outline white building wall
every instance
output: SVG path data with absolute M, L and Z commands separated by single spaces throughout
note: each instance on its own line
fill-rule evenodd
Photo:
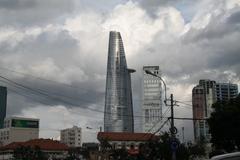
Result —
M 151 75 L 146 74 L 144 70 L 147 70 L 159 76 L 161 76 L 161 71 L 159 70 L 159 66 L 145 66 L 143 67 L 143 71 L 142 92 L 142 110 L 143 120 L 143 124 L 142 128 L 143 132 L 150 132 L 152 133 L 156 131 L 159 127 L 160 123 L 158 123 L 162 118 L 162 105 L 163 107 L 162 98 L 162 91 L 161 80 L 158 78 Z
M 68 129 L 61 130 L 60 135 L 60 140 L 61 142 L 66 144 L 70 147 L 79 147 L 81 146 L 82 138 L 82 132 L 80 127 L 74 126 L 72 128 L 68 128 Z
M 27 141 L 33 139 L 38 139 L 39 137 L 39 125 L 38 126 L 37 128 L 32 128 L 24 126 L 20 127 L 21 126 L 16 127 L 12 126 L 12 121 L 13 119 L 17 120 L 21 120 L 34 121 L 38 123 L 39 124 L 39 123 L 39 119 L 26 118 L 16 117 L 9 117 L 11 118 L 6 118 L 4 121 L 4 128 L 2 129 L 0 129 L 0 141 L 2 145 L 5 145 L 14 142 L 22 142 Z
M 207 80 L 200 80 L 199 82 L 199 86 L 202 86 L 204 89 L 205 104 L 204 107 L 204 117 L 202 118 L 209 118 L 211 114 L 213 111 L 212 105 L 216 102 L 216 82 L 211 80 L 205 79 Z M 198 141 L 202 138 L 206 139 L 204 140 L 206 141 L 210 141 L 211 137 L 211 135 L 209 132 L 209 126 L 207 122 L 208 121 L 203 121 L 199 120 L 194 124 L 196 124 L 195 129 L 195 140 Z

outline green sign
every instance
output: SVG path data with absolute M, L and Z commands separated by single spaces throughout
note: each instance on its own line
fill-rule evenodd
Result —
M 12 125 L 10 126 L 14 127 L 27 128 L 39 128 L 39 121 L 31 120 L 24 120 L 16 119 L 12 119 Z

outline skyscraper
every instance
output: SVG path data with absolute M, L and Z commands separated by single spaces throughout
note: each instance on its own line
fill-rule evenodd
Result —
M 107 73 L 106 86 L 105 99 L 104 122 L 104 132 L 134 132 L 133 111 L 132 97 L 131 82 L 131 73 L 135 72 L 135 70 L 126 68 L 127 66 L 124 49 L 122 39 L 120 33 L 115 31 L 110 31 L 109 42 L 108 54 Z
M 236 98 L 238 94 L 238 86 L 237 84 L 225 83 L 217 83 L 216 86 L 216 95 L 217 101 L 224 101 L 234 98 Z
M 0 86 L 0 128 L 3 128 L 4 120 L 6 116 L 6 112 L 7 98 L 7 88 L 5 87 Z
M 209 80 L 200 80 L 198 85 L 193 88 L 192 93 L 193 116 L 193 118 L 198 119 L 200 119 L 209 118 L 213 110 L 212 108 L 212 104 L 218 101 L 224 101 L 229 100 L 236 97 L 238 94 L 238 88 L 236 84 L 226 83 L 216 83 L 215 81 Z M 201 137 L 203 137 L 208 141 L 210 140 L 211 136 L 209 132 L 209 128 L 208 123 L 204 120 L 195 120 L 194 123 L 194 136 L 196 141 L 199 141 Z
M 161 71 L 159 70 L 159 66 L 144 66 L 143 68 L 143 72 L 142 91 L 143 89 L 142 98 L 142 104 L 143 124 L 143 132 L 147 132 L 151 130 L 151 132 L 155 132 L 159 127 L 159 126 L 155 124 L 159 124 L 160 125 L 162 123 L 158 123 L 160 119 L 161 121 L 162 115 L 162 105 L 163 107 L 162 98 L 162 91 L 161 80 L 157 77 L 147 74 L 144 72 L 147 70 L 159 76 L 161 76 Z
M 195 86 L 192 91 L 192 96 L 193 114 L 193 118 L 200 119 L 209 118 L 210 115 L 212 111 L 212 107 L 211 109 L 212 104 L 216 102 L 216 82 L 211 80 L 205 79 L 199 81 L 199 85 Z M 194 137 L 196 141 L 200 141 L 201 138 L 203 138 L 207 141 L 209 141 L 211 137 L 210 133 L 209 132 L 209 128 L 208 123 L 204 120 L 195 120 L 194 122 L 193 120 L 194 130 Z

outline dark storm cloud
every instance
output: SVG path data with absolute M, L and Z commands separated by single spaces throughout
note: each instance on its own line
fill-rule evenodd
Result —
M 172 2 L 182 1 L 180 0 L 134 0 L 134 1 L 139 3 L 142 8 L 144 8 L 151 17 L 155 17 L 156 12 L 159 8 L 160 7 L 170 6 L 170 5 L 174 3 Z
M 61 84 L 52 82 L 46 82 L 45 80 L 41 80 L 25 78 L 23 79 L 19 79 L 14 81 L 22 84 L 27 87 L 33 89 L 31 90 L 15 87 L 12 85 L 7 85 L 8 89 L 8 115 L 19 114 L 24 109 L 34 108 L 39 105 L 54 106 L 59 106 L 57 105 L 65 106 L 68 108 L 80 108 L 87 109 L 88 107 L 95 108 L 95 107 L 99 110 L 103 110 L 103 104 L 104 92 L 98 92 L 94 90 L 89 89 L 95 89 L 89 87 L 83 88 L 77 87 L 83 85 L 80 83 L 76 84 L 76 87 L 72 86 L 71 87 Z M 87 85 L 86 82 L 84 85 Z
M 171 79 L 176 79 L 178 83 L 187 83 L 191 84 L 196 83 L 199 79 L 204 78 L 212 78 L 218 81 L 229 81 L 229 77 L 232 81 L 233 80 L 224 73 L 222 72 L 231 70 L 233 72 L 237 74 L 235 80 L 237 81 L 240 74 L 239 70 L 240 66 L 239 61 L 240 61 L 239 50 L 240 52 L 239 44 L 240 28 L 238 23 L 228 23 L 229 21 L 233 22 L 233 16 L 235 21 L 238 14 L 239 7 L 226 11 L 221 11 L 218 15 L 212 14 L 210 16 L 211 18 L 209 23 L 205 27 L 199 28 L 192 28 L 179 39 L 174 40 L 172 43 L 162 43 L 158 39 L 161 35 L 156 36 L 156 39 L 153 40 L 154 44 L 151 44 L 149 53 L 148 52 L 149 48 L 145 53 L 141 53 L 144 55 L 148 54 L 147 56 L 153 58 L 144 59 L 142 62 L 160 64 L 165 75 L 166 75 Z M 213 76 L 204 71 L 210 71 L 212 70 L 218 70 L 217 74 L 212 72 Z M 180 78 L 186 75 L 190 77 L 185 79 Z M 159 59 L 155 59 L 155 57 L 159 57 Z
M 238 7 L 235 12 L 229 17 L 227 22 L 230 23 L 234 23 L 232 24 L 238 23 L 239 25 L 240 21 L 240 11 Z
M 36 1 L 26 0 L 1 0 L 0 3 L 0 8 L 6 10 L 13 10 L 17 9 L 17 10 L 21 9 L 25 9 L 33 7 L 36 5 Z
M 94 77 L 94 72 L 82 72 L 83 68 L 81 68 L 81 54 L 79 48 L 81 48 L 81 43 L 69 35 L 67 31 L 63 30 L 58 31 L 45 31 L 36 36 L 25 36 L 20 42 L 13 46 L 11 46 L 11 41 L 3 44 L 5 47 L 1 48 L 1 53 L 2 57 L 1 62 L 6 65 L 1 65 L 1 75 L 9 79 L 21 84 L 34 90 L 34 91 L 14 85 L 13 83 L 3 83 L 9 87 L 9 108 L 8 112 L 10 115 L 19 113 L 23 109 L 29 108 L 40 104 L 52 106 L 61 105 L 68 107 L 88 108 L 89 106 L 98 107 L 98 110 L 102 110 L 103 106 L 102 102 L 104 96 L 103 92 L 98 89 L 102 87 L 104 83 L 100 80 L 96 80 Z M 14 72 L 14 69 L 18 68 L 18 66 L 22 68 L 22 72 Z M 38 78 L 38 77 L 48 74 L 46 78 Z M 16 57 L 17 62 L 15 62 L 11 57 Z M 67 69 L 72 66 L 74 66 L 72 70 Z M 68 79 L 63 82 L 64 77 Z M 79 56 L 77 61 L 75 56 Z M 44 69 L 39 71 L 39 67 Z M 91 77 L 92 78 L 87 80 L 87 77 Z M 67 78 L 69 75 L 73 78 Z M 34 66 L 39 63 L 41 65 Z M 82 74 L 78 74 L 80 71 Z M 52 70 L 53 68 L 57 69 Z M 83 86 L 85 87 L 78 87 Z
M 161 10 L 161 7 L 171 7 L 173 6 L 180 9 L 181 10 L 181 14 L 184 16 L 186 21 L 190 21 L 192 18 L 195 12 L 195 4 L 196 4 L 200 1 L 198 0 L 193 1 L 179 0 L 134 0 L 134 1 L 139 3 L 142 8 L 144 8 L 151 17 L 156 17 L 156 11 Z
M 195 50 L 192 50 L 191 54 L 198 53 L 194 54 L 199 58 L 198 59 L 197 63 L 190 68 L 197 74 L 201 71 L 198 65 L 198 63 L 202 65 L 201 69 L 205 70 L 209 70 L 228 71 L 230 70 L 237 74 L 238 78 L 240 75 L 239 69 L 240 67 L 240 63 L 239 65 L 240 58 L 239 54 L 240 48 L 238 43 L 240 34 L 240 27 L 237 22 L 237 16 L 240 8 L 233 8 L 227 12 L 223 12 L 218 15 L 212 15 L 211 20 L 205 28 L 199 29 L 190 29 L 183 39 L 183 45 L 187 47 L 191 46 L 195 46 Z M 220 73 L 217 78 L 215 74 L 215 79 L 227 81 L 228 77 L 223 78 Z M 230 16 L 229 13 L 233 13 Z
M 153 13 L 153 10 L 151 9 L 155 9 L 154 10 L 161 6 L 173 5 L 171 4 L 182 2 L 182 0 L 146 0 L 148 1 L 144 0 L 135 0 L 135 1 L 140 3 L 142 7 L 147 9 L 148 10 L 152 10 Z
M 44 25 L 48 23 L 52 23 L 56 22 L 60 18 L 65 16 L 70 13 L 74 12 L 75 10 L 76 1 L 72 0 L 50 0 L 52 1 L 44 0 L 1 0 L 0 3 L 0 22 L 1 26 L 15 26 L 19 27 L 20 26 L 27 27 L 37 25 Z
M 17 114 L 24 111 L 34 112 L 41 110 L 56 109 L 56 113 L 72 111 L 82 108 L 92 108 L 103 111 L 104 103 L 105 78 L 107 59 L 108 35 L 110 26 L 118 24 L 123 38 L 128 66 L 137 70 L 132 76 L 132 80 L 135 115 L 141 115 L 141 81 L 143 65 L 159 65 L 170 91 L 175 94 L 179 94 L 178 98 L 182 99 L 186 95 L 191 99 L 191 86 L 197 84 L 200 79 L 205 78 L 225 82 L 231 81 L 239 82 L 240 73 L 239 44 L 240 31 L 239 26 L 239 9 L 237 5 L 232 9 L 220 8 L 225 5 L 225 1 L 220 1 L 215 10 L 211 10 L 201 13 L 202 17 L 195 18 L 186 25 L 180 11 L 174 8 L 179 3 L 185 7 L 183 1 L 157 1 L 153 0 L 122 3 L 115 8 L 108 8 L 104 15 L 93 9 L 81 12 L 82 6 L 77 6 L 78 13 L 75 13 L 76 7 L 76 1 L 63 1 L 59 0 L 43 1 L 18 0 L 10 1 L 0 1 L 0 35 L 1 75 L 31 88 L 49 94 L 51 98 L 17 88 L 19 93 L 9 90 L 8 101 L 8 115 Z M 103 122 L 91 121 L 86 118 L 89 125 L 97 127 Z M 16 73 L 2 69 L 2 66 L 22 73 Z M 102 115 L 104 114 L 89 111 L 89 115 Z M 196 12 L 200 12 L 208 7 L 200 6 Z M 184 116 L 190 116 L 184 109 L 178 112 L 184 112 Z M 140 118 L 138 118 L 136 128 L 140 128 Z M 206 16 L 210 21 L 205 25 Z M 85 115 L 86 109 L 78 116 Z M 9 89 L 17 89 L 9 84 Z M 112 1 L 110 6 L 116 6 Z M 57 107 L 62 104 L 62 110 Z M 97 2 L 96 9 L 100 2 Z M 102 9 L 106 6 L 101 5 Z M 211 4 L 210 0 L 207 5 Z
M 232 34 L 238 34 L 240 31 L 240 26 L 236 23 L 227 23 L 230 21 L 231 17 L 225 19 L 221 16 L 223 16 L 225 15 L 217 16 L 213 18 L 207 26 L 202 29 L 193 29 L 195 28 L 190 29 L 186 35 L 185 34 L 184 41 L 186 43 L 195 43 L 202 42 L 206 45 L 208 44 L 204 42 L 212 41 L 216 40 L 217 41 L 221 40 L 221 39 L 229 36 L 230 35 L 235 36 Z M 222 19 L 222 21 L 219 21 L 219 19 Z

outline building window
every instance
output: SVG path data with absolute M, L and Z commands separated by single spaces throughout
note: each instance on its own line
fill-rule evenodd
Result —
M 117 119 L 120 120 L 122 119 L 122 108 L 121 107 L 117 107 Z
M 145 122 L 148 123 L 149 121 L 149 110 L 147 108 L 145 111 Z

